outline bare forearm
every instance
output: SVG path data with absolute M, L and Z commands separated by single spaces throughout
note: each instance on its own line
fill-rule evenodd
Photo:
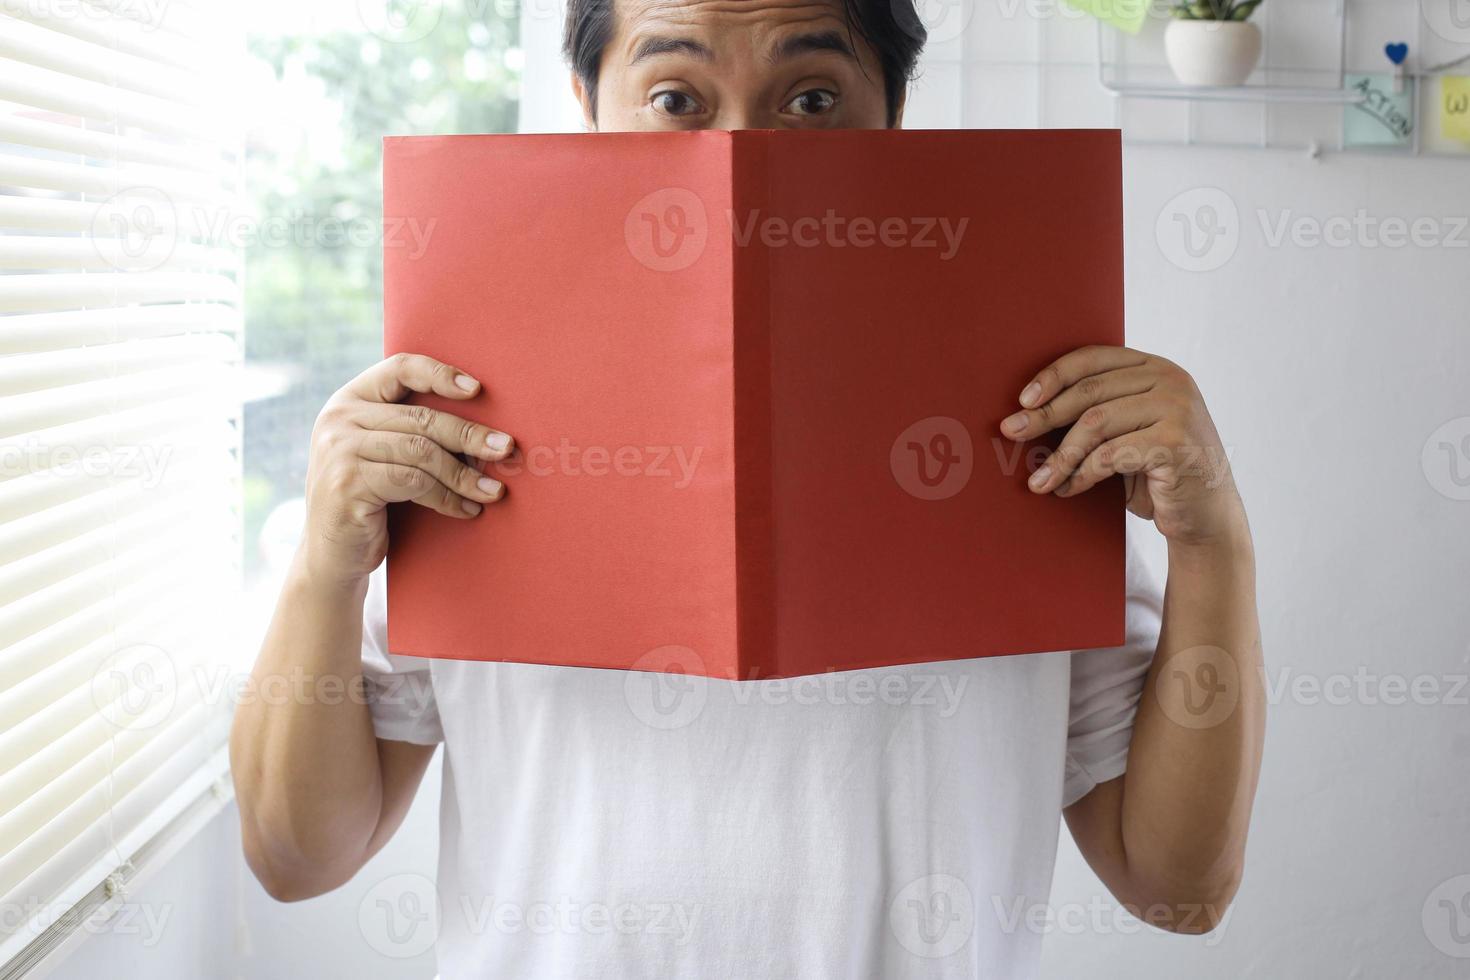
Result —
M 503 487 L 458 457 L 500 461 L 514 450 L 509 435 L 446 412 L 400 404 L 414 391 L 466 402 L 480 394 L 480 383 L 447 364 L 416 354 L 397 354 L 372 366 L 331 396 L 313 428 L 306 484 L 307 518 L 303 548 L 297 553 L 252 676 L 252 694 L 238 708 L 230 745 L 247 861 L 268 890 L 278 898 L 306 897 L 343 884 L 389 838 L 405 814 L 434 751 L 432 746 L 376 738 L 362 678 L 360 655 L 368 575 L 384 560 L 388 544 L 386 508 L 394 502 L 427 507 L 451 519 L 469 521 L 502 496 Z
M 1140 705 L 1122 791 L 1120 829 L 1128 887 L 1171 904 L 1213 905 L 1213 915 L 1221 914 L 1236 890 L 1243 863 L 1247 831 L 1260 765 L 1264 728 L 1264 701 L 1261 682 L 1261 647 L 1255 599 L 1254 555 L 1243 511 L 1235 528 L 1217 539 L 1188 547 L 1172 543 L 1161 636 Z
M 234 723 L 231 750 L 247 857 L 263 882 L 274 891 L 323 891 L 351 876 L 369 848 L 381 814 L 382 792 L 378 747 L 362 686 L 360 652 L 365 582 L 327 583 L 312 579 L 299 559 L 290 573 Z

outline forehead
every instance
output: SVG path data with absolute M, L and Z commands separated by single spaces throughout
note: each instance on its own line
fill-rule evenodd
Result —
M 728 31 L 751 31 L 759 33 L 787 28 L 847 30 L 846 10 L 842 0 L 614 0 L 614 45 L 625 46 L 646 35 L 667 33 L 677 30 L 717 42 L 721 33 Z

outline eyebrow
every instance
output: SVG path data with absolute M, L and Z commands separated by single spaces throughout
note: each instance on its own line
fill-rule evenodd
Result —
M 629 64 L 630 67 L 644 60 L 666 54 L 685 54 L 702 61 L 713 61 L 713 54 L 710 49 L 698 42 L 690 39 L 664 36 L 649 36 L 641 40 L 635 48 Z
M 769 58 L 772 63 L 804 54 L 818 52 L 828 52 L 835 53 L 856 61 L 857 57 L 852 47 L 846 38 L 836 30 L 829 30 L 796 35 L 782 40 L 772 51 Z

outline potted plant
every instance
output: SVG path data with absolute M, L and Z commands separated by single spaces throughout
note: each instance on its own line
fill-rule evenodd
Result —
M 1254 69 L 1260 57 L 1262 42 L 1259 27 L 1247 21 L 1262 0 L 1182 0 L 1172 7 L 1172 19 L 1165 31 L 1165 48 L 1168 61 L 1177 79 L 1187 86 L 1231 86 L 1243 84 Z

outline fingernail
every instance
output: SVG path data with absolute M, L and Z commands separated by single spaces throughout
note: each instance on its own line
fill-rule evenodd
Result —
M 1029 408 L 1034 407 L 1040 398 L 1041 390 L 1039 383 L 1033 381 L 1024 388 L 1019 399 L 1021 406 Z
M 493 498 L 499 494 L 502 488 L 501 482 L 488 477 L 481 477 L 477 482 L 477 486 L 479 490 Z
M 1017 413 L 1005 419 L 1002 423 L 1002 429 L 1009 434 L 1017 435 L 1025 430 L 1027 423 L 1027 417 L 1025 413 Z
M 480 504 L 469 500 L 464 500 L 462 503 L 462 508 L 465 513 L 471 516 L 476 516 L 481 512 L 482 508 Z
M 511 444 L 511 439 L 507 434 L 499 432 L 491 432 L 486 437 L 485 441 L 486 445 L 492 452 L 501 453 L 507 452 L 510 448 Z
M 455 378 L 455 384 L 463 390 L 473 392 L 478 386 L 478 382 L 469 376 L 464 374 L 458 374 Z
M 1038 490 L 1045 485 L 1051 474 L 1051 468 L 1047 465 L 1043 465 L 1034 472 L 1028 481 L 1031 488 Z

